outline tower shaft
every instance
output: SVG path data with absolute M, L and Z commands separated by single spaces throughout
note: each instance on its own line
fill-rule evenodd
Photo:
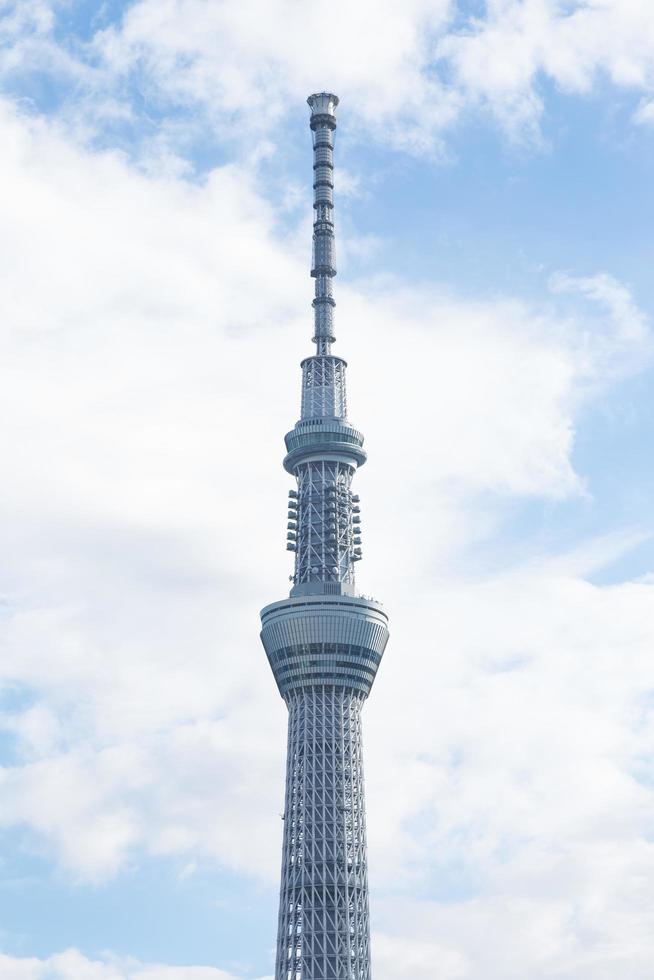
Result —
M 289 712 L 288 746 L 281 886 L 275 980 L 370 980 L 370 947 L 361 724 L 361 709 L 369 694 L 388 639 L 387 617 L 379 603 L 356 594 L 354 567 L 362 556 L 359 499 L 352 491 L 353 477 L 366 460 L 362 435 L 347 419 L 346 362 L 332 354 L 334 299 L 333 143 L 337 97 L 325 92 L 309 97 L 314 150 L 314 220 L 312 275 L 315 279 L 314 332 L 317 353 L 302 362 L 301 418 L 285 438 L 287 453 L 283 465 L 297 483 L 289 493 L 287 548 L 296 555 L 291 596 L 262 609 L 262 641 L 276 681 Z
M 355 977 L 359 980 L 370 979 L 369 929 L 361 723 L 363 695 L 330 685 L 288 698 L 289 718 L 286 799 L 276 978 L 293 977 L 294 964 L 301 963 L 300 977 Z

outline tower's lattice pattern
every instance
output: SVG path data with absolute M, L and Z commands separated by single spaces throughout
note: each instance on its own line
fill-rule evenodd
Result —
M 347 362 L 337 357 L 327 355 L 308 358 L 302 363 L 303 374 L 302 381 L 302 396 L 301 415 L 302 419 L 331 418 L 345 419 L 347 412 L 346 385 L 345 371 Z
M 353 583 L 354 579 L 352 560 L 355 548 L 360 549 L 361 537 L 355 534 L 358 525 L 354 524 L 353 504 L 350 486 L 354 471 L 352 467 L 339 461 L 324 460 L 317 462 L 307 462 L 298 467 L 296 474 L 298 482 L 298 523 L 295 579 L 297 583 L 306 583 L 314 580 Z
M 361 708 L 371 688 L 388 639 L 387 618 L 379 603 L 356 595 L 354 569 L 362 554 L 359 497 L 351 491 L 356 469 L 366 461 L 362 434 L 347 421 L 346 361 L 331 354 L 334 332 L 334 296 L 333 144 L 337 98 L 326 92 L 309 97 L 314 150 L 314 219 L 312 274 L 315 280 L 314 335 L 316 354 L 303 360 L 301 418 L 285 437 L 287 452 L 283 465 L 296 482 L 288 501 L 287 547 L 296 557 L 290 597 L 262 609 L 262 639 L 276 682 L 289 710 L 288 754 L 281 891 L 275 980 L 370 980 L 370 950 L 361 731 Z
M 362 695 L 329 685 L 288 697 L 289 721 L 285 821 L 276 977 L 280 980 L 370 980 L 369 930 L 361 722 Z

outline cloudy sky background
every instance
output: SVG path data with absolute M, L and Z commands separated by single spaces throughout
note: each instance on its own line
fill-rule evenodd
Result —
M 310 351 L 311 156 L 305 95 L 329 87 L 341 96 L 337 139 L 338 351 L 349 359 L 351 419 L 366 433 L 369 463 L 357 478 L 367 536 L 358 584 L 388 605 L 393 634 L 365 719 L 375 980 L 648 980 L 654 955 L 654 637 L 653 294 L 654 18 L 649 0 L 332 1 L 297 0 L 4 0 L 0 3 L 1 405 L 0 640 L 0 972 L 4 980 L 270 980 L 275 936 L 286 718 L 258 640 L 258 610 L 288 589 L 282 435 L 298 418 L 300 358 Z

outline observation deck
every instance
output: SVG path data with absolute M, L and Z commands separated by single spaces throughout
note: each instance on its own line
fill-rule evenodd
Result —
M 261 639 L 281 695 L 286 699 L 289 695 L 308 688 L 329 685 L 360 693 L 368 697 L 388 639 L 388 618 L 379 602 L 354 595 L 323 595 L 296 596 L 267 605 L 261 612 L 262 626 Z
M 364 437 L 360 432 L 344 420 L 333 418 L 314 418 L 299 421 L 294 428 L 285 437 L 287 454 L 283 461 L 284 468 L 294 476 L 297 465 L 308 461 L 323 460 L 341 461 L 354 466 L 362 466 L 367 459 L 363 446 Z

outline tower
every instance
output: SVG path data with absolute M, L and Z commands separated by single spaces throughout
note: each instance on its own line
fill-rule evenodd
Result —
M 289 715 L 283 849 L 275 980 L 370 980 L 370 941 L 361 726 L 361 710 L 372 686 L 388 638 L 387 617 L 379 603 L 356 594 L 354 564 L 362 558 L 359 497 L 351 491 L 353 476 L 366 459 L 362 435 L 346 419 L 346 361 L 332 354 L 334 296 L 333 145 L 338 97 L 325 92 L 309 96 L 314 157 L 314 217 L 312 276 L 315 280 L 314 337 L 316 353 L 302 361 L 301 418 L 285 437 L 287 452 L 283 467 L 295 478 L 297 489 L 289 490 L 287 548 L 294 553 L 295 563 L 291 596 L 262 609 L 262 642 Z

